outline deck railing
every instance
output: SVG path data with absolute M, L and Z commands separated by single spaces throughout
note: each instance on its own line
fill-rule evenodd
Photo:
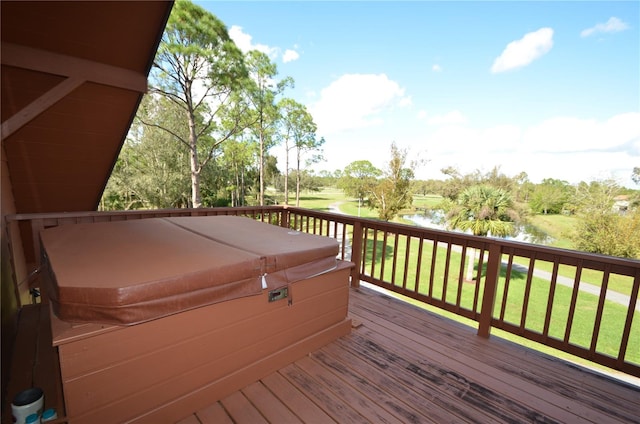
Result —
M 96 222 L 172 216 L 239 215 L 309 233 L 336 238 L 341 244 L 339 257 L 356 263 L 352 276 L 352 286 L 364 281 L 478 322 L 478 335 L 488 338 L 491 328 L 497 328 L 640 378 L 640 306 L 638 299 L 640 284 L 640 261 L 611 257 L 485 237 L 480 237 L 292 207 L 269 206 L 265 207 L 220 208 L 16 215 L 6 217 L 12 256 L 22 253 L 28 265 L 22 274 L 38 268 L 40 247 L 38 234 L 42 228 L 82 222 Z M 15 282 L 23 281 L 26 276 L 15 273 Z M 14 251 L 23 245 L 23 252 Z

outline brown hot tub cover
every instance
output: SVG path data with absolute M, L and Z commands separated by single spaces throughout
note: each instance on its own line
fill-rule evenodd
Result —
M 50 277 L 49 295 L 56 313 L 60 319 L 73 322 L 90 322 L 110 324 L 135 324 L 190 309 L 240 297 L 260 294 L 266 283 L 273 288 L 336 268 L 337 241 L 328 238 L 301 233 L 240 217 L 218 216 L 212 217 L 159 218 L 99 223 L 65 225 L 43 230 L 41 236 L 44 254 L 49 263 Z
M 339 252 L 339 244 L 335 239 L 309 234 L 264 223 L 243 217 L 233 216 L 208 216 L 195 219 L 191 217 L 183 217 L 167 218 L 166 220 L 195 233 L 207 238 L 261 256 L 263 273 L 269 286 L 273 288 L 325 272 L 336 267 L 336 258 Z

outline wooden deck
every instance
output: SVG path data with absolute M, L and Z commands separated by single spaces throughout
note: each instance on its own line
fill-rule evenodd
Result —
M 474 330 L 366 288 L 351 291 L 350 314 L 356 324 L 351 334 L 333 343 L 184 419 L 179 423 L 251 423 L 456 423 L 467 422 L 490 423 L 640 423 L 640 386 L 621 382 L 497 338 L 484 339 L 477 336 Z

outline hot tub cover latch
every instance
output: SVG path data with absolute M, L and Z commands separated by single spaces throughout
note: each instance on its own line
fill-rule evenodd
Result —
M 271 302 L 283 299 L 288 298 L 288 291 L 289 293 L 288 287 L 282 287 L 280 288 L 269 291 L 269 295 L 268 299 L 270 303 Z

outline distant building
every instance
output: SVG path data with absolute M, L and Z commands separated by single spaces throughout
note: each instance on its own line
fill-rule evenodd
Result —
M 627 212 L 629 208 L 630 203 L 628 195 L 619 195 L 614 197 L 614 201 L 613 208 L 616 212 L 623 214 Z

